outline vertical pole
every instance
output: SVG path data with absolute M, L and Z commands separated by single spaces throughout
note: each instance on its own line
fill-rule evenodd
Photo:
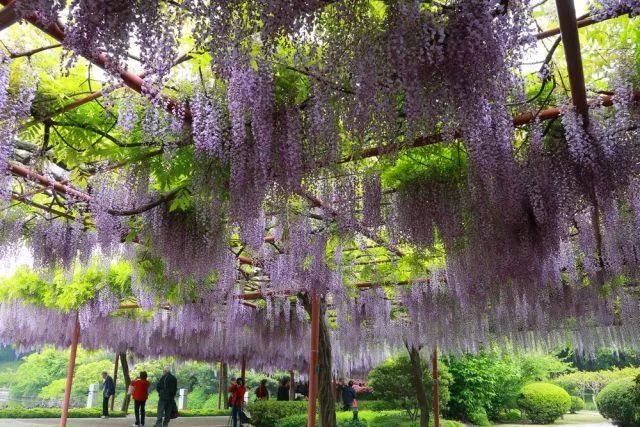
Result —
M 241 361 L 241 377 L 243 381 L 243 385 L 245 383 L 246 379 L 246 356 L 243 354 Z
M 119 355 L 120 354 L 116 353 L 116 357 L 114 363 L 114 370 L 113 377 L 114 387 L 114 391 L 115 391 L 117 380 L 118 371 L 119 359 Z M 114 411 L 115 394 L 111 396 L 110 407 L 110 411 Z
M 311 334 L 310 341 L 311 347 L 310 352 L 309 375 L 308 417 L 307 426 L 310 427 L 315 427 L 316 415 L 316 402 L 318 387 L 318 369 L 319 347 L 320 312 L 320 296 L 316 294 L 312 296 L 311 325 Z
M 66 427 L 70 403 L 71 391 L 73 381 L 76 357 L 80 331 L 79 319 L 78 318 L 78 313 L 76 312 L 74 327 L 70 351 L 69 361 L 66 380 L 63 406 L 60 421 L 60 427 Z
M 556 3 L 562 40 L 567 66 L 567 71 L 569 76 L 572 99 L 578 113 L 583 116 L 585 127 L 588 123 L 588 106 L 582 61 L 576 14 L 573 0 L 556 0 Z
M 218 380 L 219 384 L 218 391 L 218 409 L 221 409 L 222 407 L 223 384 L 223 363 L 221 360 L 219 363 L 219 371 Z
M 432 365 L 433 367 L 433 401 L 434 423 L 434 427 L 440 427 L 439 410 L 439 401 L 438 364 L 438 357 L 437 348 L 438 347 L 434 348 Z
M 295 398 L 295 382 L 294 371 L 292 370 L 289 371 L 290 383 L 289 394 L 289 398 L 292 402 Z

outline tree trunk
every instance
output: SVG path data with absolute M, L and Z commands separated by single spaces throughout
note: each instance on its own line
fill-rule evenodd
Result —
M 320 305 L 319 351 L 318 396 L 320 419 L 320 425 L 323 427 L 336 427 L 337 423 L 336 416 L 336 409 L 332 386 L 332 371 L 331 348 L 329 329 L 324 316 L 326 309 L 326 305 L 323 298 Z M 308 314 L 311 315 L 311 301 L 309 295 L 297 295 Z
M 122 403 L 121 410 L 127 414 L 129 405 L 130 404 L 131 396 L 128 392 L 129 387 L 131 383 L 131 379 L 129 369 L 126 352 L 121 352 L 119 356 L 120 356 L 120 362 L 122 369 L 123 376 L 125 384 L 125 396 Z
M 419 350 L 419 348 L 406 346 L 410 356 L 412 372 L 413 373 L 412 377 L 417 396 L 418 404 L 420 411 L 420 427 L 429 427 L 429 404 L 426 393 L 426 390 L 423 378 L 423 372 Z
M 319 386 L 318 395 L 320 414 L 320 425 L 323 427 L 334 427 L 337 425 L 336 416 L 336 410 L 332 379 L 332 370 L 331 347 L 329 329 L 324 317 L 327 305 L 321 302 L 320 319 L 319 352 L 319 369 L 318 384 Z
M 222 376 L 221 380 L 222 382 L 222 390 L 224 402 L 224 408 L 227 409 L 229 408 L 228 399 L 228 388 L 227 384 L 228 370 L 228 365 L 227 363 L 223 363 Z

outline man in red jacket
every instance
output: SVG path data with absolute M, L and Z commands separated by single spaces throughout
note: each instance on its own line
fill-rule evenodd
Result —
M 234 381 L 232 381 L 229 391 L 231 394 L 229 400 L 230 405 L 232 408 L 232 413 L 233 427 L 237 427 L 238 420 L 240 419 L 240 414 L 242 411 L 242 407 L 244 404 L 244 398 L 246 391 L 243 378 L 239 377 Z M 242 425 L 242 422 L 239 423 Z
M 150 383 L 147 379 L 147 372 L 141 371 L 138 378 L 131 382 L 132 391 L 131 395 L 134 401 L 135 421 L 135 426 L 145 426 L 145 407 L 148 396 L 148 392 L 150 387 Z

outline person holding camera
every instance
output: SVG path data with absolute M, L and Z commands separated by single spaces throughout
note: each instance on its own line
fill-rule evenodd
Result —
M 229 399 L 229 403 L 232 409 L 232 417 L 233 427 L 237 427 L 238 420 L 242 424 L 241 418 L 242 408 L 244 404 L 244 398 L 246 391 L 244 384 L 244 380 L 242 377 L 238 377 L 234 382 L 233 380 L 229 389 L 230 395 Z

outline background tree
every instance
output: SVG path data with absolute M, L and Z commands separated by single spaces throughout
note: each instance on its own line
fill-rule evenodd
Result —
M 389 359 L 372 369 L 369 375 L 369 384 L 373 389 L 373 398 L 382 400 L 396 407 L 405 409 L 413 420 L 417 419 L 419 412 L 418 402 L 416 397 L 417 393 L 413 377 L 414 373 L 408 352 Z M 452 378 L 445 363 L 439 362 L 440 406 L 442 411 L 446 408 L 450 398 L 449 389 Z M 421 356 L 422 381 L 424 385 L 429 410 L 432 410 L 433 392 L 433 383 L 429 364 Z

